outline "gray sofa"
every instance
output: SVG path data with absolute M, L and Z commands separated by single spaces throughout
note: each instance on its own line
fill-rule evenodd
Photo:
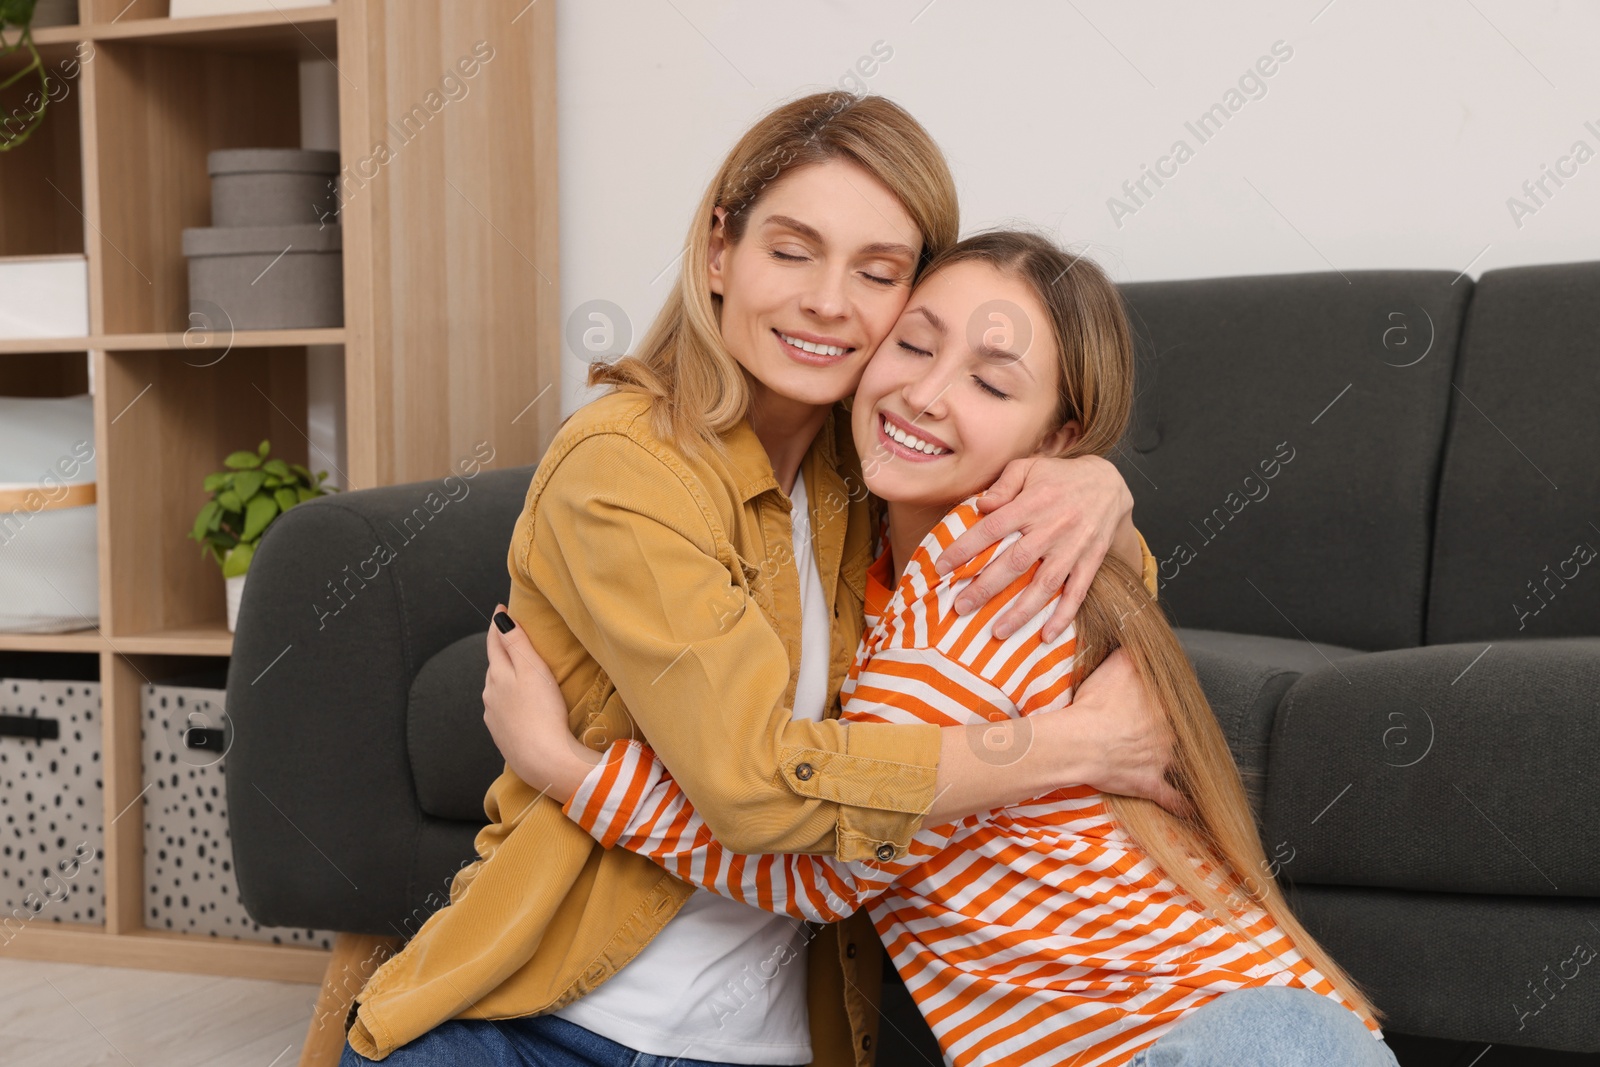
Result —
M 1309 928 L 1373 995 L 1403 1064 L 1467 1062 L 1484 1043 L 1521 1047 L 1497 1062 L 1592 1063 L 1600 1047 L 1600 944 L 1600 415 L 1600 262 L 1487 271 L 1478 282 L 1437 271 L 1345 272 L 1130 284 L 1123 288 L 1140 346 L 1136 419 L 1116 459 L 1136 497 L 1135 519 L 1161 563 L 1161 600 L 1184 640 L 1251 791 L 1265 843 Z M 482 794 L 502 764 L 480 720 L 486 614 L 507 593 L 506 550 L 533 468 L 527 467 L 321 498 L 291 511 L 262 540 L 238 623 L 227 698 L 235 735 L 226 771 L 236 864 L 244 906 L 261 923 L 406 936 L 441 902 L 483 819 Z M 921 1062 L 935 1046 L 890 970 L 879 1062 Z

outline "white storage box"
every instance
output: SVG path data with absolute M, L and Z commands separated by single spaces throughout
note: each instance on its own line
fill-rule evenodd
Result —
M 281 9 L 326 6 L 332 0 L 170 0 L 169 18 L 209 16 Z
M 100 682 L 66 681 L 0 678 L 0 942 L 6 942 L 29 923 L 46 921 L 95 924 L 104 923 L 104 813 L 101 754 Z
M 92 395 L 59 398 L 0 397 L 0 633 L 54 633 L 99 626 L 96 477 Z
M 89 331 L 87 261 L 83 254 L 0 257 L 0 338 L 85 337 Z
M 233 735 L 224 711 L 225 689 L 162 684 L 142 687 L 141 725 L 144 778 L 150 787 L 144 795 L 145 928 L 221 938 L 240 939 L 331 948 L 335 933 L 326 931 L 261 926 L 252 920 L 239 902 L 227 818 L 223 760 Z

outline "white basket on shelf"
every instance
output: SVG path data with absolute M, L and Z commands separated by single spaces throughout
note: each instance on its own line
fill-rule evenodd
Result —
M 95 449 L 92 395 L 68 397 L 0 397 L 0 633 L 56 633 L 97 627 L 99 623 L 99 595 Z

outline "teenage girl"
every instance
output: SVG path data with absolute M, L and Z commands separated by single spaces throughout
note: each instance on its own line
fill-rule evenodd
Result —
M 1370 1002 L 1292 915 L 1264 857 L 1235 764 L 1181 644 L 1130 566 L 1108 558 L 1068 630 L 1047 641 L 1037 619 L 1004 639 L 993 633 L 1004 596 L 973 616 L 956 615 L 952 602 L 1011 537 L 944 574 L 938 563 L 948 546 L 981 518 L 973 495 L 1018 457 L 1104 454 L 1129 421 L 1132 354 L 1119 294 L 1095 265 L 1029 233 L 1002 231 L 970 238 L 935 258 L 853 396 L 852 427 L 868 486 L 888 504 L 868 579 L 863 638 L 841 695 L 845 722 L 993 723 L 981 744 L 998 763 L 1025 745 L 1032 714 L 1071 692 L 1119 644 L 1162 703 L 1175 737 L 1174 774 L 1188 814 L 1177 818 L 1151 802 L 1073 785 L 1020 804 L 921 829 L 904 856 L 852 862 L 810 855 L 738 855 L 722 848 L 649 745 L 619 740 L 602 756 L 567 733 L 567 709 L 550 687 L 500 694 L 497 699 L 532 699 L 522 713 L 490 715 L 502 750 L 518 773 L 568 799 L 563 810 L 602 843 L 644 854 L 679 877 L 744 903 L 818 922 L 836 921 L 863 905 L 950 1062 L 956 1065 L 1248 1064 L 1393 1064 Z M 491 662 L 537 662 L 530 644 L 490 628 Z M 1024 574 L 1005 592 L 1018 594 L 1029 582 Z

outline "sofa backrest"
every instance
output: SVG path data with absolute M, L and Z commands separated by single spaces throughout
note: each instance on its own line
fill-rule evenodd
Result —
M 1600 261 L 1489 270 L 1478 281 L 1466 321 L 1441 476 L 1427 627 L 1427 643 L 1600 635 Z
M 1135 334 L 1138 358 L 1134 424 L 1113 458 L 1136 497 L 1134 518 L 1160 563 L 1161 595 L 1176 626 L 1306 639 L 1372 651 L 1422 644 L 1434 499 L 1459 334 L 1473 282 L 1443 271 L 1350 271 L 1138 283 L 1121 286 Z

